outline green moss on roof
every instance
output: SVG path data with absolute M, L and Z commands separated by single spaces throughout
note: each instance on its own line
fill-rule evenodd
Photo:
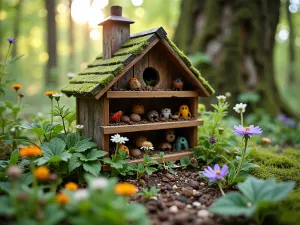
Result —
M 112 81 L 114 77 L 121 73 L 125 66 L 129 64 L 137 55 L 141 54 L 148 45 L 154 40 L 158 38 L 155 32 L 142 36 L 137 36 L 132 38 L 122 45 L 122 47 L 109 59 L 105 59 L 101 56 L 96 57 L 96 60 L 94 61 L 76 77 L 72 79 L 69 84 L 63 87 L 61 91 L 69 95 L 86 95 L 93 96 L 95 95 Z M 172 41 L 165 37 L 168 42 L 177 54 L 190 69 L 208 91 L 209 93 L 213 94 L 214 90 L 202 76 L 196 68 L 192 66 L 191 61 L 185 56 L 183 52 L 178 49 Z

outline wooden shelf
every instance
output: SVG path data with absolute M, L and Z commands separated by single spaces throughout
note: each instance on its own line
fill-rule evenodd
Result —
M 165 161 L 175 161 L 179 160 L 185 156 L 191 156 L 193 155 L 193 151 L 192 150 L 190 151 L 181 152 L 177 151 L 174 151 L 174 153 L 165 155 L 164 158 Z M 141 163 L 142 163 L 144 159 L 142 158 L 140 159 L 132 160 L 128 161 L 128 164 Z M 162 162 L 160 158 L 161 157 L 154 156 L 156 157 L 151 157 L 151 158 L 159 163 L 163 163 Z M 111 168 L 107 165 L 103 165 L 102 170 L 105 171 L 109 171 L 110 169 Z
M 173 122 L 163 122 L 153 123 L 141 124 L 131 125 L 111 126 L 102 126 L 100 127 L 104 134 L 126 133 L 131 132 L 143 131 L 169 129 L 174 128 L 197 127 L 196 126 L 204 125 L 203 124 L 203 120 L 200 119 L 198 120 L 179 121 Z
M 199 96 L 198 92 L 194 91 L 108 91 L 107 94 L 107 98 L 172 98 L 172 97 L 176 98 L 193 97 L 197 97 Z

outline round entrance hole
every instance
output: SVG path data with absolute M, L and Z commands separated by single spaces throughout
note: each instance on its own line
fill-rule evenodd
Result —
M 157 70 L 151 67 L 149 67 L 145 69 L 143 73 L 143 79 L 146 85 L 148 86 L 148 85 L 153 87 L 156 86 L 159 81 L 159 75 Z

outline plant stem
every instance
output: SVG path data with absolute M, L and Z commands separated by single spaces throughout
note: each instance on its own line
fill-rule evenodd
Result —
M 53 98 L 54 97 L 50 98 L 51 104 L 51 113 L 50 111 L 51 117 L 51 125 L 53 125 Z
M 225 196 L 225 194 L 222 188 L 222 186 L 220 182 L 217 182 L 217 184 L 222 195 Z
M 38 192 L 38 185 L 37 180 L 34 175 L 35 166 L 33 161 L 34 160 L 30 159 L 30 167 L 31 173 L 33 177 L 33 182 L 32 186 L 33 190 L 32 202 L 30 210 L 32 214 L 32 216 L 34 216 L 36 212 L 37 208 Z
M 241 112 L 240 114 L 241 122 L 242 127 L 243 125 L 243 112 Z
M 63 128 L 66 135 L 67 133 L 66 128 L 64 120 L 64 118 L 61 111 L 60 112 L 60 108 L 59 101 L 57 101 L 57 104 L 59 109 L 61 120 L 62 118 Z
M 238 168 L 234 177 L 235 178 L 237 177 L 240 172 L 241 169 L 243 164 L 246 152 L 247 146 L 248 141 L 249 137 L 250 136 L 246 135 L 244 136 L 245 142 L 245 146 L 243 150 L 241 160 L 239 164 Z
M 11 42 L 9 45 L 9 46 L 5 59 L 4 64 L 2 68 L 2 70 L 0 74 L 0 85 L 2 81 L 2 77 L 3 77 L 5 73 L 5 69 L 7 64 L 7 60 L 10 50 L 11 46 Z

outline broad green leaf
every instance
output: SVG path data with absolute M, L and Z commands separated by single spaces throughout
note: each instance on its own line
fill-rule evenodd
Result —
M 110 166 L 116 169 L 122 169 L 123 168 L 123 164 L 118 162 L 110 164 Z
M 10 161 L 9 159 L 9 165 L 16 165 L 18 161 L 19 157 L 19 150 L 17 149 L 15 150 L 11 153 Z
M 83 153 L 76 153 L 76 154 L 79 158 L 81 161 L 85 161 L 85 162 L 89 161 L 93 161 L 98 159 L 103 156 L 107 154 L 107 152 L 95 149 L 90 149 L 92 150 L 89 150 Z
M 97 144 L 93 142 L 90 142 L 86 140 L 82 140 L 82 141 L 77 142 L 75 146 L 72 147 L 74 148 L 76 152 L 82 152 L 86 151 L 86 150 L 97 146 Z
M 8 196 L 1 196 L 0 199 L 0 215 L 9 216 L 11 216 L 13 213 L 13 208 L 9 205 L 11 205 L 11 202 Z M 2 220 L 1 218 L 2 222 L 4 222 L 3 219 Z
M 96 176 L 98 176 L 101 170 L 101 163 L 99 162 L 85 162 L 87 163 L 83 163 L 83 167 L 85 171 L 90 173 Z
M 69 149 L 76 145 L 76 143 L 80 141 L 80 134 L 79 136 L 78 132 L 74 132 L 76 133 L 70 133 L 66 136 L 64 141 L 65 141 L 66 144 L 68 149 Z
M 103 162 L 107 164 L 112 164 L 113 162 L 111 158 L 105 158 L 104 157 Z
M 239 193 L 237 192 L 232 192 L 227 194 L 223 197 L 217 199 L 215 203 L 210 207 L 209 211 L 212 213 L 224 215 L 243 215 L 250 216 L 254 213 L 256 209 L 256 205 L 248 204 L 247 200 Z
M 150 175 L 154 172 L 158 170 L 157 169 L 152 167 L 145 167 L 145 170 L 148 175 Z
M 68 168 L 69 168 L 69 172 L 70 172 L 79 167 L 83 164 L 82 163 L 75 154 L 73 155 L 72 156 L 69 161 Z

